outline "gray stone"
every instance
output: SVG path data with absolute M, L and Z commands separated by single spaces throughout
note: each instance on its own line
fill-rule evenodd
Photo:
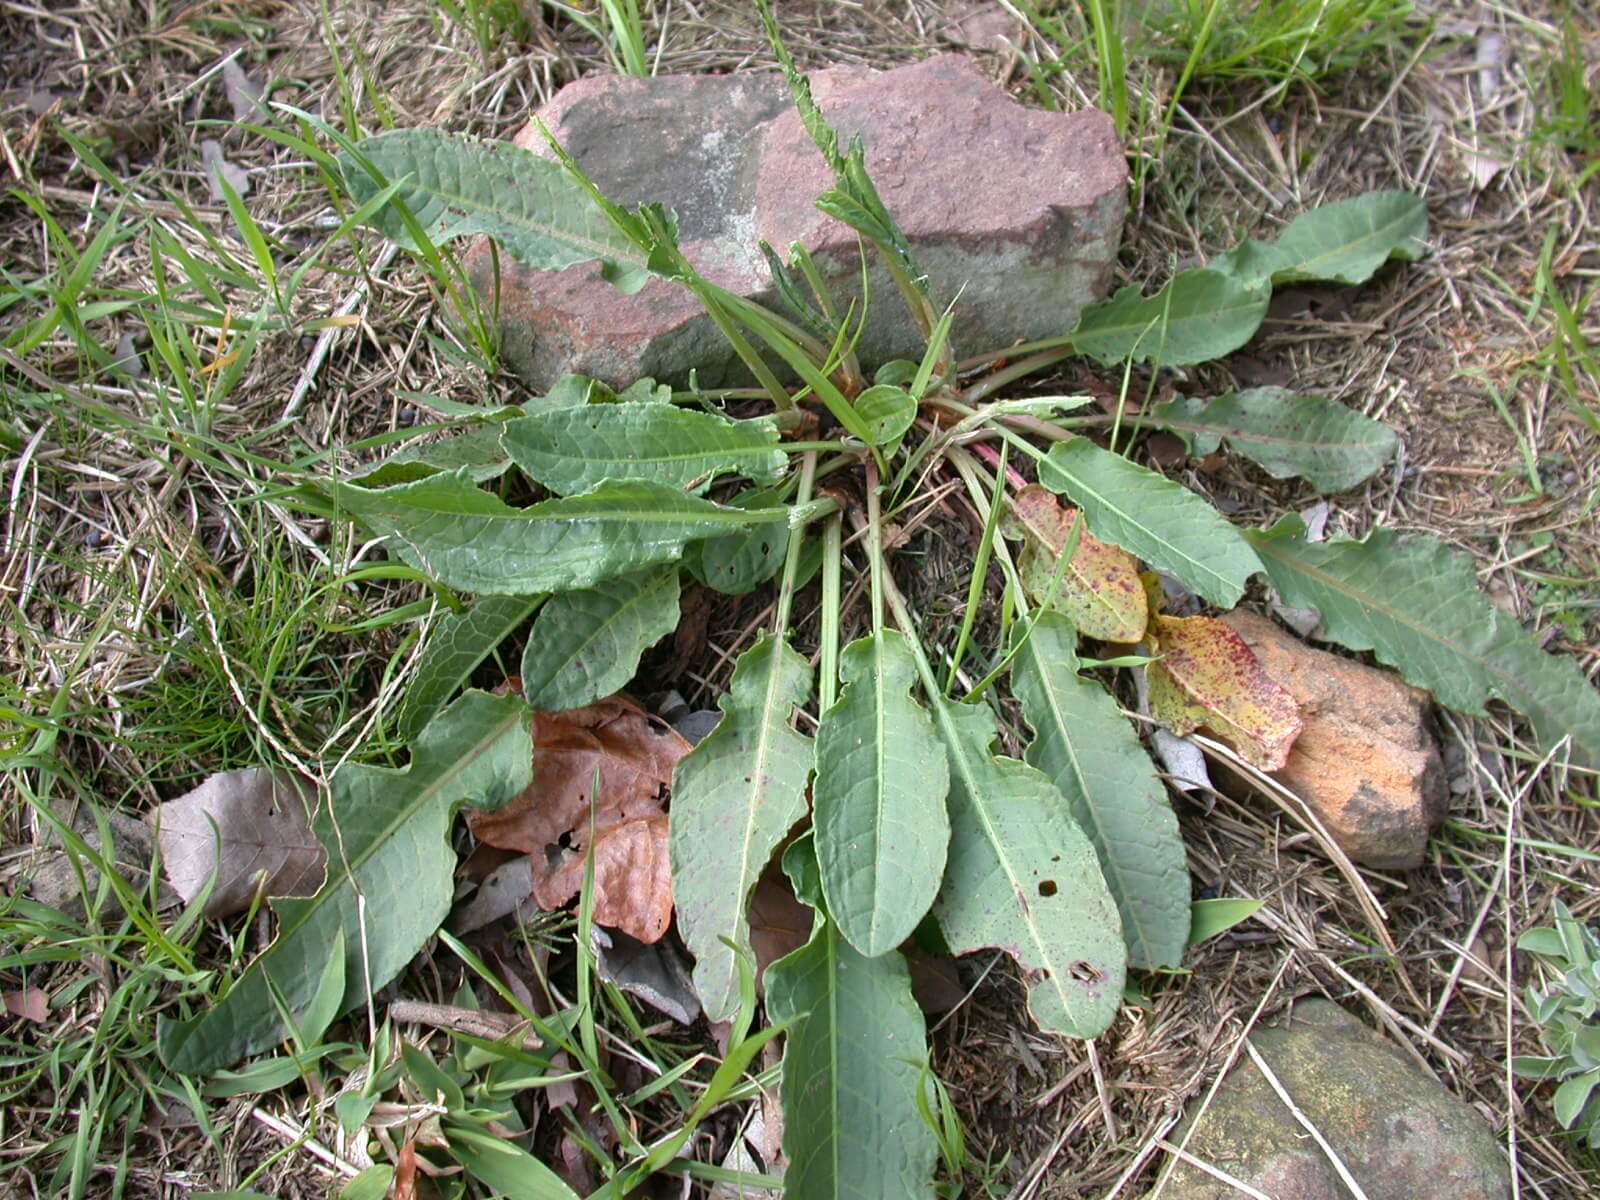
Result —
M 964 56 L 949 54 L 884 72 L 844 66 L 812 75 L 814 95 L 842 136 L 860 133 L 879 193 L 912 242 L 941 306 L 959 297 L 951 342 L 964 354 L 1067 332 L 1085 303 L 1104 294 L 1117 251 L 1126 204 L 1127 167 L 1109 117 L 1096 111 L 1063 114 L 1025 109 L 997 88 Z M 814 199 L 833 184 L 825 164 L 801 124 L 778 74 L 753 73 L 724 76 L 595 77 L 565 86 L 538 115 L 609 196 L 628 206 L 654 200 L 677 212 L 683 250 L 706 276 L 723 287 L 782 310 L 757 243 L 763 238 L 783 252 L 795 240 L 807 246 L 843 304 L 859 293 L 860 263 L 855 232 L 815 209 Z M 498 309 L 508 363 L 536 390 L 545 391 L 565 372 L 585 373 L 619 387 L 644 374 L 679 383 L 694 369 L 707 386 L 749 378 L 687 290 L 657 279 L 631 297 L 604 283 L 594 263 L 546 273 L 525 268 L 480 242 L 468 252 L 468 268 L 481 294 L 493 294 L 498 264 Z M 868 369 L 891 358 L 921 356 L 922 339 L 886 271 L 873 259 L 869 328 L 857 352 Z M 534 152 L 550 153 L 531 124 L 516 141 Z
M 1496 1136 L 1472 1108 L 1418 1071 L 1405 1054 L 1334 1003 L 1312 997 L 1294 1004 L 1292 1022 L 1255 1029 L 1250 1040 L 1296 1105 L 1331 1146 L 1370 1200 L 1497 1200 L 1511 1195 L 1509 1168 Z M 1295 1118 L 1248 1055 L 1241 1055 L 1187 1143 L 1187 1153 L 1277 1200 L 1347 1200 L 1350 1194 L 1313 1138 Z M 1167 1200 L 1238 1200 L 1234 1187 L 1180 1160 L 1159 1194 Z M 1169 1139 L 1182 1146 L 1197 1100 L 1187 1121 Z

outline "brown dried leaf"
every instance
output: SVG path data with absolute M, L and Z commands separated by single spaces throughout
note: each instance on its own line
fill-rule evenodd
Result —
M 536 713 L 534 784 L 512 803 L 492 812 L 468 811 L 469 826 L 480 841 L 530 854 L 534 870 L 534 897 L 544 909 L 561 908 L 580 892 L 584 876 L 584 851 L 590 835 L 590 789 L 597 766 L 603 779 L 594 817 L 596 922 L 621 929 L 645 943 L 660 939 L 671 920 L 671 892 L 664 799 L 676 764 L 690 749 L 690 744 L 668 725 L 620 694 L 586 707 L 558 714 Z
M 760 878 L 752 892 L 748 913 L 751 947 L 755 957 L 758 988 L 762 986 L 766 969 L 771 963 L 806 944 L 810 939 L 815 919 L 815 910 L 799 901 L 786 877 L 774 862 Z
M 1204 726 L 1230 744 L 1248 762 L 1265 771 L 1281 770 L 1303 725 L 1294 696 L 1269 677 L 1245 641 L 1222 621 L 1209 617 L 1173 617 L 1158 613 L 1150 623 L 1150 642 L 1162 658 L 1147 668 L 1151 714 L 1181 736 Z
M 1134 643 L 1144 635 L 1148 613 L 1146 598 L 1139 580 L 1137 562 L 1125 551 L 1097 540 L 1085 528 L 1080 535 L 1078 546 L 1057 587 L 1051 607 L 1067 616 L 1084 636 L 1107 642 Z M 1023 587 L 1036 602 L 1049 594 L 1059 561 L 1078 511 L 1061 505 L 1054 494 L 1036 483 L 1021 488 L 1012 499 L 1012 514 L 1026 542 L 1018 563 Z
M 25 987 L 14 991 L 8 991 L 3 994 L 4 1010 L 12 1015 L 39 1024 L 46 1024 L 49 1017 L 47 993 L 42 989 L 34 987 Z
M 310 896 L 320 888 L 326 876 L 326 852 L 311 831 L 308 816 L 311 794 L 308 785 L 291 773 L 255 768 L 214 774 L 189 793 L 160 805 L 156 814 L 164 870 L 175 889 L 187 904 L 196 899 L 215 872 L 217 883 L 205 906 L 206 917 L 217 918 L 248 909 L 259 890 L 267 896 Z

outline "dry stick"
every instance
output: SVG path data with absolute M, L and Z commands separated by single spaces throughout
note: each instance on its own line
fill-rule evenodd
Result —
M 1212 1174 L 1216 1173 L 1186 1154 L 1188 1144 L 1194 1135 L 1237 1058 L 1249 1035 L 1276 991 L 1289 965 L 1295 959 L 1295 949 L 1291 948 L 1247 1021 L 1238 1041 L 1229 1053 L 1203 1100 L 1181 1143 L 1174 1147 L 1164 1141 L 1164 1131 L 1156 1135 L 1155 1141 L 1175 1157 L 1189 1162 Z M 1172 1173 L 1170 1168 L 1162 1173 L 1153 1191 L 1149 1193 L 1147 1200 L 1158 1200 Z M 1264 908 L 1258 911 L 1258 917 L 1270 910 Z M 1114 1200 L 1115 1190 L 1104 1199 Z
M 339 320 L 349 316 L 367 299 L 369 284 L 364 278 L 337 309 L 332 323 L 322 330 L 304 367 L 280 419 L 287 421 L 297 414 L 311 388 L 336 336 L 348 327 Z M 399 247 L 393 241 L 386 243 L 369 270 L 368 278 L 384 270 L 397 254 Z
M 1166 1150 L 1176 1158 L 1194 1167 L 1207 1175 L 1255 1200 L 1276 1200 L 1278 1199 L 1252 1186 L 1188 1152 L 1180 1146 L 1175 1146 L 1161 1139 L 1157 1144 L 1162 1149 Z
M 1351 1174 L 1342 1159 L 1328 1142 L 1318 1128 L 1298 1106 L 1257 1049 L 1247 1040 L 1245 1046 L 1252 1061 L 1296 1121 L 1307 1131 L 1330 1162 L 1339 1178 L 1357 1200 L 1368 1200 L 1367 1195 Z
M 251 1109 L 252 1118 L 291 1142 L 298 1142 L 306 1151 L 346 1177 L 353 1178 L 361 1173 L 359 1169 L 332 1152 L 310 1136 L 308 1131 L 298 1128 L 288 1121 L 268 1113 L 259 1107 Z
M 496 1042 L 520 1033 L 520 1044 L 525 1050 L 543 1047 L 542 1039 L 532 1031 L 529 1021 L 511 1014 L 504 1014 L 410 1000 L 395 1000 L 388 1005 L 388 1016 L 397 1023 L 412 1023 L 471 1035 Z

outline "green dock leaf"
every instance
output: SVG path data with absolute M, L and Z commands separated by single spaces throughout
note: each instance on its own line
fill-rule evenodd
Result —
M 605 581 L 591 588 L 560 593 L 543 608 L 531 629 L 521 664 L 524 694 L 531 707 L 553 713 L 588 705 L 621 689 L 633 678 L 643 652 L 677 627 L 680 615 L 680 592 L 677 566 L 670 565 Z

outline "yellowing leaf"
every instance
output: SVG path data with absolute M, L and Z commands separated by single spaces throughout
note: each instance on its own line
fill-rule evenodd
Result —
M 1293 696 L 1269 677 L 1243 639 L 1223 622 L 1211 617 L 1173 617 L 1158 613 L 1151 622 L 1150 639 L 1162 658 L 1147 668 L 1151 713 L 1179 736 L 1204 726 L 1232 745 L 1246 761 L 1265 771 L 1281 770 L 1303 725 Z
M 1050 490 L 1034 483 L 1019 490 L 1012 501 L 1012 511 L 1026 542 L 1018 563 L 1023 587 L 1034 600 L 1041 603 L 1053 593 L 1049 607 L 1067 616 L 1082 635 L 1106 642 L 1135 643 L 1144 635 L 1148 613 L 1146 597 L 1139 581 L 1137 562 L 1126 551 L 1099 541 L 1085 529 L 1081 530 L 1076 550 L 1056 584 L 1057 566 L 1078 515 L 1075 509 L 1062 506 Z

